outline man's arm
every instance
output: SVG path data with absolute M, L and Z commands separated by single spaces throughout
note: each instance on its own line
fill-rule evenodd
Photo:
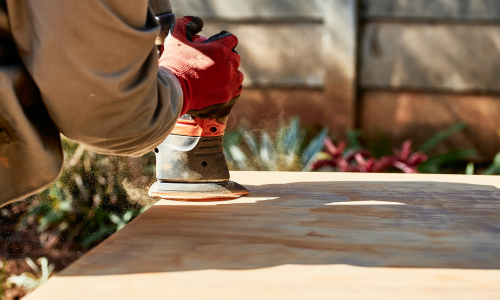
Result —
M 51 117 L 64 135 L 83 144 L 99 154 L 142 155 L 161 143 L 173 128 L 182 108 L 182 89 L 174 75 L 164 67 L 159 70 L 155 42 L 159 27 L 147 7 L 147 0 L 87 0 L 83 1 L 69 0 L 7 0 L 11 28 L 19 51 L 27 68 L 41 91 L 42 97 Z

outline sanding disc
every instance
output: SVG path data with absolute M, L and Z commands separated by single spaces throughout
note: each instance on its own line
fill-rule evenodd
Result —
M 249 191 L 241 185 L 232 181 L 204 183 L 181 183 L 165 182 L 158 180 L 151 186 L 148 195 L 154 197 L 160 197 L 164 199 L 182 201 L 215 201 L 235 199 L 249 194 Z

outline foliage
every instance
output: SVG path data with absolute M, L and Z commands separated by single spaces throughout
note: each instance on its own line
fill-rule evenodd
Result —
M 441 142 L 449 137 L 455 133 L 466 128 L 466 124 L 462 122 L 455 124 L 443 131 L 438 133 L 425 142 L 419 149 L 419 151 L 426 152 L 428 152 Z
M 487 167 L 485 171 L 484 170 L 483 175 L 500 175 L 500 152 L 498 152 L 495 157 L 491 165 Z M 475 171 L 475 167 L 473 162 L 469 162 L 466 169 L 466 174 L 469 175 L 474 175 Z
M 6 283 L 8 288 L 10 288 L 14 285 L 25 290 L 26 292 L 30 292 L 48 280 L 54 269 L 54 265 L 52 264 L 49 265 L 47 258 L 43 257 L 37 260 L 40 265 L 41 269 L 29 258 L 25 258 L 26 263 L 28 264 L 35 273 L 35 274 L 28 272 L 23 273 L 19 276 L 13 275 L 7 279 Z
M 145 157 L 137 159 L 124 157 L 98 155 L 71 141 L 64 139 L 63 144 L 65 152 L 65 164 L 62 174 L 56 183 L 31 199 L 31 203 L 24 217 L 18 227 L 36 226 L 40 234 L 40 241 L 44 247 L 56 247 L 66 250 L 72 249 L 76 251 L 87 250 L 121 228 L 136 216 L 142 212 L 144 204 L 131 202 L 128 194 L 133 193 L 147 195 L 146 185 L 153 180 L 153 174 L 150 170 L 148 162 L 151 158 Z
M 5 294 L 3 283 L 4 283 L 6 274 L 6 261 L 4 258 L 0 263 L 0 299 L 3 299 Z
M 454 162 L 468 159 L 472 157 L 476 154 L 476 151 L 471 149 L 472 150 L 456 150 L 443 154 L 434 156 L 429 158 L 429 160 L 424 163 L 419 167 L 419 171 L 423 173 L 440 173 L 440 169 L 443 165 Z
M 419 171 L 423 173 L 440 173 L 440 169 L 443 165 L 458 161 L 466 160 L 476 155 L 476 151 L 472 149 L 466 149 L 464 150 L 454 150 L 447 153 L 443 154 L 432 156 L 425 162 L 420 165 Z M 464 129 L 466 126 L 466 124 L 461 122 L 454 125 L 443 131 L 438 133 L 432 137 L 419 148 L 420 151 L 427 152 L 431 150 L 438 144 L 457 132 Z
M 329 130 L 324 128 L 318 132 L 311 138 L 307 139 L 306 129 L 301 126 L 298 118 L 294 118 L 290 123 L 279 127 L 275 132 L 262 131 L 257 133 L 247 129 L 244 125 L 235 131 L 225 133 L 224 150 L 230 168 L 234 170 L 261 171 L 309 171 L 313 170 L 351 172 L 382 172 L 401 171 L 407 173 L 439 173 L 449 164 L 468 159 L 476 154 L 475 150 L 465 149 L 451 151 L 443 154 L 430 155 L 433 149 L 447 138 L 466 127 L 466 123 L 458 123 L 451 126 L 447 129 L 434 135 L 413 152 L 411 140 L 406 140 L 399 149 L 389 150 L 389 139 L 382 133 L 378 133 L 377 140 L 371 139 L 366 139 L 366 135 L 360 130 L 353 130 L 346 132 L 346 140 L 335 144 L 329 136 Z
M 474 164 L 473 162 L 469 162 L 466 167 L 465 174 L 468 175 L 474 175 Z
M 498 153 L 497 153 L 492 164 L 484 171 L 483 175 L 500 175 L 500 152 Z
M 413 153 L 411 148 L 412 140 L 406 140 L 400 149 L 394 149 L 394 155 L 390 156 L 384 156 L 379 159 L 372 156 L 371 151 L 364 149 L 357 145 L 350 148 L 352 150 L 345 151 L 347 143 L 344 141 L 335 146 L 328 136 L 324 141 L 327 155 L 326 158 L 319 159 L 312 164 L 311 170 L 318 170 L 325 167 L 329 167 L 340 172 L 385 172 L 392 167 L 400 170 L 406 173 L 416 173 L 420 163 L 427 160 L 427 156 L 421 152 L 417 152 Z
M 261 171 L 300 171 L 313 159 L 317 152 L 321 151 L 324 138 L 328 135 L 328 129 L 324 128 L 313 138 L 308 141 L 307 136 L 307 130 L 300 126 L 300 122 L 298 118 L 294 118 L 288 125 L 280 126 L 277 131 L 271 135 L 265 130 L 257 134 L 247 129 L 242 126 L 239 130 L 225 133 L 224 152 L 230 168 L 234 170 Z
M 419 172 L 430 173 L 439 173 L 442 166 L 449 163 L 469 158 L 475 154 L 475 150 L 457 150 L 442 154 L 429 157 L 426 153 L 433 149 L 438 144 L 453 134 L 465 128 L 465 123 L 458 123 L 443 131 L 438 133 L 432 137 L 421 146 L 417 152 L 412 152 L 412 140 L 406 140 L 403 144 L 400 149 L 394 149 L 391 155 L 383 155 L 379 157 L 371 153 L 376 152 L 381 153 L 379 145 L 374 145 L 377 147 L 375 151 L 371 151 L 363 148 L 359 137 L 363 134 L 358 130 L 347 132 L 347 141 L 340 141 L 336 147 L 329 137 L 325 138 L 324 143 L 325 151 L 317 155 L 317 159 L 310 167 L 311 170 L 328 170 L 346 172 L 385 172 L 393 170 L 398 170 L 407 173 L 415 173 Z

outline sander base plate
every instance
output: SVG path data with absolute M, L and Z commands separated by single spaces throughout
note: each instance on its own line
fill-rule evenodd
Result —
M 161 197 L 162 199 L 182 201 L 219 201 L 235 199 L 250 193 L 245 187 L 233 181 L 219 182 L 202 182 L 186 183 L 166 182 L 158 180 L 149 189 L 148 195 L 152 197 Z

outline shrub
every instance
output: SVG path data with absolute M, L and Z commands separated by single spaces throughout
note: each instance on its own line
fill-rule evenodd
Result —
M 236 131 L 226 132 L 224 140 L 224 151 L 229 167 L 233 170 L 256 171 L 301 171 L 323 147 L 323 140 L 328 134 L 328 129 L 324 128 L 311 139 L 307 137 L 307 130 L 301 126 L 298 118 L 293 118 L 288 125 L 283 124 L 272 134 L 265 130 L 255 133 L 247 129 L 243 126 Z
M 30 204 L 19 226 L 24 227 L 32 225 L 36 226 L 40 234 L 40 241 L 44 247 L 55 247 L 66 250 L 87 250 L 121 228 L 144 210 L 145 201 L 151 201 L 147 196 L 147 185 L 153 181 L 152 154 L 137 158 L 98 155 L 88 150 L 83 146 L 64 138 L 63 145 L 65 156 L 65 165 L 61 176 L 52 186 L 28 200 Z M 144 195 L 134 202 L 128 194 Z

